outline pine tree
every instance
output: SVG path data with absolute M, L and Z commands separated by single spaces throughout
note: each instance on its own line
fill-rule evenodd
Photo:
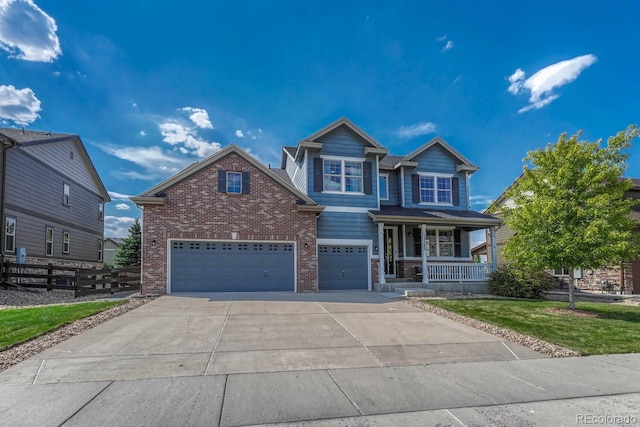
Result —
M 128 235 L 122 242 L 115 255 L 114 262 L 116 267 L 141 266 L 141 228 L 139 220 L 136 218 L 134 223 L 130 226 Z

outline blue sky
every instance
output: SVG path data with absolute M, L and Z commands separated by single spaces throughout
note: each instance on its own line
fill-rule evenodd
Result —
M 139 212 L 126 196 L 138 194 L 189 164 L 235 142 L 267 164 L 278 166 L 281 146 L 291 144 L 345 115 L 394 154 L 406 154 L 438 135 L 480 167 L 471 182 L 473 209 L 482 210 L 519 175 L 527 151 L 556 141 L 559 134 L 583 130 L 585 140 L 605 138 L 640 120 L 640 2 L 634 0 L 545 2 L 403 1 L 245 1 L 241 2 L 137 0 L 98 2 L 71 0 L 0 0 L 0 126 L 79 134 L 113 200 L 106 208 L 105 236 L 124 236 Z M 627 176 L 640 177 L 640 147 L 632 147 Z

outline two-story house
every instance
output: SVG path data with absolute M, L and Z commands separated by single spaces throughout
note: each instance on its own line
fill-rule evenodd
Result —
M 66 265 L 71 266 L 94 266 L 102 264 L 105 203 L 109 202 L 110 198 L 78 135 L 74 135 L 9 128 L 0 128 L 0 140 L 5 146 L 2 191 L 2 220 L 3 226 L 0 236 L 3 257 L 8 260 L 14 260 L 26 253 L 26 263 Z
M 143 292 L 266 290 L 310 291 L 358 289 L 384 289 L 388 278 L 416 279 L 416 266 L 422 273 L 417 276 L 424 286 L 441 289 L 454 282 L 459 290 L 476 290 L 486 279 L 491 267 L 471 262 L 470 232 L 498 226 L 501 220 L 471 210 L 469 200 L 469 176 L 479 169 L 440 138 L 436 138 L 406 156 L 390 156 L 387 149 L 348 120 L 342 118 L 298 142 L 296 146 L 283 146 L 280 169 L 267 168 L 240 148 L 232 145 L 170 178 L 131 200 L 143 207 Z

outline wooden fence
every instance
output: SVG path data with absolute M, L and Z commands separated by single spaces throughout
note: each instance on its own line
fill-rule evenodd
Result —
M 73 290 L 76 297 L 86 295 L 98 293 L 110 293 L 139 290 L 141 281 L 141 270 L 140 266 L 115 269 L 79 269 L 63 266 L 32 264 L 23 264 L 4 262 L 2 266 L 1 283 L 6 287 L 38 288 L 50 290 L 55 289 Z

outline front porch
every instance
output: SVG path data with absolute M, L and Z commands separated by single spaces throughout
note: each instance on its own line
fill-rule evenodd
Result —
M 496 269 L 496 265 L 474 262 L 471 252 L 471 231 L 491 229 L 489 244 L 495 247 L 495 228 L 501 224 L 501 220 L 475 211 L 413 209 L 394 207 L 383 207 L 378 211 L 370 211 L 369 215 L 377 225 L 378 229 L 379 264 L 374 289 L 381 291 L 387 291 L 395 287 L 405 288 L 409 287 L 444 291 L 467 292 L 486 292 L 488 288 L 487 283 L 490 273 Z

